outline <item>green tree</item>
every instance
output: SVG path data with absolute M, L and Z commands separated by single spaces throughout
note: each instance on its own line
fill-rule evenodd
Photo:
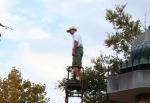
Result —
M 113 56 L 107 56 L 103 54 L 99 54 L 101 55 L 95 59 L 92 60 L 93 66 L 93 67 L 86 68 L 84 78 L 85 90 L 84 97 L 85 103 L 114 103 L 113 101 L 109 100 L 109 98 L 107 94 L 107 78 L 109 74 L 114 75 L 118 74 L 119 65 L 118 65 L 120 61 Z
M 9 74 L 8 73 L 8 77 L 0 80 L 0 103 L 47 103 L 49 102 L 49 98 L 46 98 L 45 85 L 32 83 L 31 82 L 27 80 L 23 80 L 23 77 L 22 79 L 20 71 L 14 68 L 13 68 Z
M 116 31 L 113 33 L 109 33 L 109 35 L 107 39 L 105 41 L 106 46 L 111 47 L 112 47 L 112 48 L 117 54 L 119 53 L 123 53 L 125 57 L 129 56 L 130 47 L 132 42 L 132 40 L 134 40 L 137 36 L 141 34 L 141 28 L 140 30 L 141 25 L 140 24 L 140 20 L 133 20 L 131 15 L 125 12 L 125 9 L 126 5 L 121 5 L 116 6 L 115 10 L 108 9 L 106 12 L 106 20 L 107 20 L 113 25 L 113 29 Z
M 84 76 L 85 80 L 84 78 L 85 82 L 84 81 L 85 86 L 85 93 L 84 95 L 85 103 L 105 103 L 106 101 L 108 102 L 107 96 L 106 93 L 107 86 L 105 85 L 107 85 L 106 80 L 107 79 L 106 74 L 106 68 L 107 68 L 105 64 L 107 58 L 102 55 L 97 58 L 93 60 L 92 61 L 93 65 L 94 63 L 93 67 L 86 68 L 85 74 Z

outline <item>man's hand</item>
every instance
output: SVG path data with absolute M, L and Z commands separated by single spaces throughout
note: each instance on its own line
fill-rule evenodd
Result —
M 76 55 L 75 54 L 75 49 L 73 47 L 72 52 L 72 56 Z

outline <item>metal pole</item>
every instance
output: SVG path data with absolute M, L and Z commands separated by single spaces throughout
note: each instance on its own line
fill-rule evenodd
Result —
M 65 88 L 65 92 L 66 94 L 65 99 L 65 103 L 68 103 L 68 93 L 67 88 Z
M 84 91 L 84 68 L 82 66 L 83 74 L 81 81 L 82 85 L 82 86 L 81 90 L 82 88 L 81 93 L 81 103 L 83 103 L 83 99 Z

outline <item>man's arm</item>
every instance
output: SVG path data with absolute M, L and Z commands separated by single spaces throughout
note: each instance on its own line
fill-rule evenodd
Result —
M 76 55 L 75 54 L 75 50 L 78 46 L 78 41 L 74 41 L 74 44 L 72 52 L 72 56 Z

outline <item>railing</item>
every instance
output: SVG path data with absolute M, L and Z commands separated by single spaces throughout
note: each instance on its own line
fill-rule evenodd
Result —
M 123 62 L 120 66 L 120 72 L 121 74 L 124 73 L 133 71 L 138 70 L 145 70 L 150 69 L 150 59 L 148 58 L 142 58 L 140 59 L 136 60 L 138 59 L 134 60 L 130 60 Z

